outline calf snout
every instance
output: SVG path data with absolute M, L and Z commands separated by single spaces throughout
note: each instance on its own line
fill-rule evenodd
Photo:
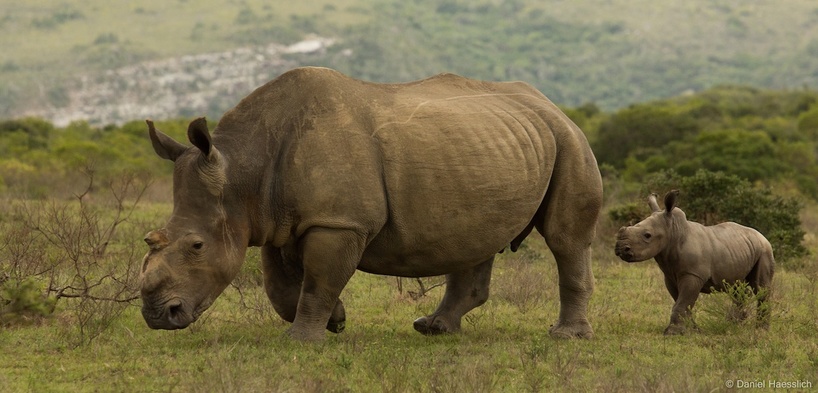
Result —
M 617 240 L 615 246 L 615 255 L 621 259 L 628 262 L 632 262 L 634 259 L 634 252 L 631 246 L 630 241 L 628 235 L 627 227 L 621 227 L 617 233 Z
M 615 255 L 623 260 L 627 261 L 631 261 L 634 257 L 631 247 L 627 244 L 618 242 L 615 246 Z

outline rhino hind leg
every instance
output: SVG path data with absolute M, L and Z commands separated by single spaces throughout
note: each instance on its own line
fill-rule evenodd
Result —
M 549 333 L 552 337 L 564 339 L 577 338 L 593 339 L 593 330 L 587 318 L 587 308 L 593 289 L 593 275 L 591 269 L 591 252 L 590 247 L 570 255 L 559 253 L 552 250 L 557 261 L 559 276 L 560 312 L 558 322 L 549 328 Z
M 473 268 L 446 275 L 446 290 L 443 298 L 437 309 L 430 315 L 419 318 L 412 323 L 415 330 L 426 335 L 433 335 L 460 332 L 462 316 L 471 310 L 483 304 L 488 299 L 491 274 L 494 256 Z
M 535 227 L 544 238 L 557 263 L 559 279 L 560 310 L 558 322 L 549 329 L 550 336 L 557 338 L 593 338 L 593 330 L 587 318 L 587 310 L 594 286 L 591 258 L 591 244 L 595 234 L 595 228 L 602 204 L 602 185 L 597 173 L 595 177 L 581 171 L 589 162 L 582 161 L 557 166 L 548 191 L 541 206 L 535 216 Z M 596 172 L 596 167 L 592 165 L 583 170 Z
M 757 300 L 756 317 L 757 328 L 769 329 L 770 319 L 770 304 L 768 299 L 770 292 L 774 270 L 774 261 L 771 251 L 760 258 L 746 279 L 750 287 L 753 291 Z

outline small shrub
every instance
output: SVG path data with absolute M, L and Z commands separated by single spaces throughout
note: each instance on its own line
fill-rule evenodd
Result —
M 717 293 L 712 294 L 702 301 L 699 307 L 702 317 L 699 322 L 705 332 L 723 334 L 730 332 L 738 326 L 752 325 L 757 322 L 757 314 L 769 313 L 770 301 L 769 303 L 768 289 L 761 289 L 759 294 L 755 294 L 747 282 L 740 281 L 733 283 L 724 283 L 724 289 Z M 757 300 L 763 296 L 767 296 L 768 301 L 763 304 L 761 310 L 757 306 Z
M 56 303 L 56 298 L 45 296 L 41 285 L 34 279 L 29 277 L 22 280 L 6 280 L 3 284 L 0 294 L 0 302 L 2 302 L 2 308 L 0 308 L 0 325 L 7 326 L 24 325 L 34 323 L 46 318 L 52 314 Z
M 644 203 L 641 204 L 632 202 L 610 208 L 608 211 L 608 217 L 615 226 L 629 226 L 639 222 L 646 217 L 647 211 Z

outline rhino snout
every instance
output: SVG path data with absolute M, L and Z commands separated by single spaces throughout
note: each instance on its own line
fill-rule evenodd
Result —
M 159 329 L 170 330 L 183 329 L 190 325 L 194 320 L 192 313 L 188 312 L 183 301 L 179 299 L 173 299 L 159 306 L 150 306 L 148 301 L 143 300 L 142 314 L 148 326 L 152 329 Z
M 615 255 L 621 259 L 627 262 L 632 262 L 634 258 L 634 254 L 632 249 L 630 245 L 621 242 L 617 242 L 615 249 Z

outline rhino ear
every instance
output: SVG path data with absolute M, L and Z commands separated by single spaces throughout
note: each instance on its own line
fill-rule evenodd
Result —
M 677 201 L 677 197 L 679 194 L 679 190 L 672 190 L 666 194 L 664 199 L 665 209 L 668 216 L 672 215 L 672 211 L 676 206 Z
M 187 147 L 161 132 L 156 129 L 153 122 L 150 120 L 146 120 L 149 130 L 149 135 L 155 152 L 162 158 L 174 161 L 187 149 Z
M 657 197 L 659 196 L 655 193 L 652 193 L 648 198 L 648 203 L 652 211 L 653 212 L 657 212 L 661 210 L 657 202 Z
M 208 158 L 213 148 L 211 138 L 208 128 L 206 119 L 203 116 L 190 123 L 188 130 L 188 137 L 191 143 L 195 146 Z

